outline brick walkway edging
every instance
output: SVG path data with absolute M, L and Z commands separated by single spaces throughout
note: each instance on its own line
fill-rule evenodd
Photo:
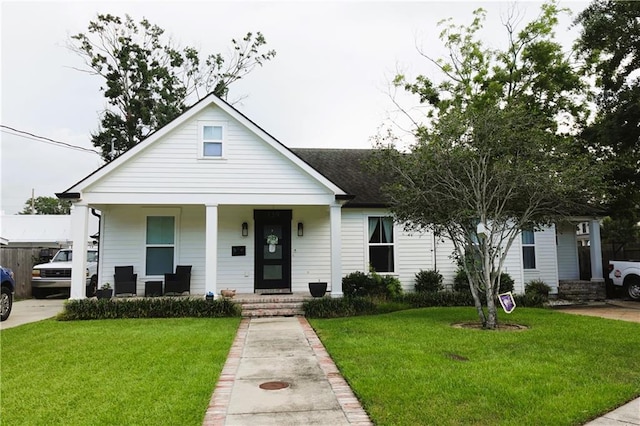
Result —
M 240 323 L 234 340 L 207 408 L 203 422 L 203 426 L 224 426 L 232 390 L 242 354 L 250 322 L 250 318 L 243 318 Z
M 313 329 L 305 317 L 299 317 L 299 321 L 303 329 L 303 331 L 312 348 L 321 368 L 326 376 L 349 423 L 353 425 L 364 426 L 372 426 L 373 424 L 364 410 L 348 384 L 341 374 Z
M 373 424 L 332 360 L 311 326 L 304 317 L 298 317 L 305 336 L 318 360 L 320 367 L 324 373 L 349 423 L 358 426 L 372 426 Z M 243 318 L 240 324 L 226 361 L 206 411 L 203 422 L 203 426 L 224 426 L 232 390 L 242 354 L 250 322 L 250 318 Z

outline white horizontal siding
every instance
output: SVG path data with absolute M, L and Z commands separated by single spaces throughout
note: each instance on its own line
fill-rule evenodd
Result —
M 176 249 L 174 259 L 175 265 L 192 265 L 191 292 L 195 294 L 204 293 L 204 236 L 203 229 L 204 207 L 194 206 L 167 209 L 159 207 L 155 208 L 135 206 L 131 207 L 119 206 L 111 206 L 102 210 L 103 229 L 101 230 L 100 253 L 100 272 L 99 285 L 109 282 L 113 286 L 114 267 L 132 265 L 137 276 L 137 295 L 144 295 L 145 281 L 164 280 L 163 276 L 145 276 L 146 216 L 153 215 L 164 215 L 175 214 L 177 218 Z
M 141 225 L 141 213 L 139 209 L 134 210 L 115 206 L 102 209 L 101 216 L 99 274 L 99 287 L 107 283 L 114 289 L 114 280 L 115 266 L 121 266 L 134 265 L 134 272 L 138 275 L 137 288 L 137 294 L 144 294 L 144 267 L 143 248 L 145 233 L 145 227 Z
M 558 280 L 578 280 L 580 277 L 579 268 L 578 251 L 576 237 L 575 225 L 569 223 L 558 225 L 557 232 L 557 253 L 558 275 Z
M 243 194 L 263 193 L 284 194 L 325 194 L 329 191 L 287 158 L 218 108 L 211 106 L 139 153 L 105 177 L 89 187 L 84 192 L 107 193 L 161 193 Z M 224 149 L 224 158 L 216 159 L 198 159 L 198 120 L 222 120 L 228 123 L 228 131 Z
M 364 272 L 368 271 L 365 258 L 365 250 L 366 244 L 364 220 L 365 220 L 365 214 L 363 210 L 359 209 L 342 208 L 342 217 L 341 228 L 342 234 L 341 243 L 342 247 L 341 254 L 342 262 L 341 266 L 343 276 L 356 271 Z
M 536 268 L 532 270 L 523 269 L 523 272 L 525 285 L 532 280 L 542 280 L 552 288 L 552 293 L 557 292 L 558 279 L 557 266 L 556 239 L 555 227 L 552 226 L 540 231 L 536 231 L 534 236 L 536 261 Z
M 422 270 L 433 270 L 433 239 L 431 233 L 413 234 L 409 234 L 402 230 L 402 226 L 395 224 L 396 234 L 396 274 L 402 284 L 404 291 L 415 291 L 415 274 Z
M 329 206 L 308 206 L 293 208 L 292 231 L 292 291 L 297 292 L 308 292 L 308 283 L 321 281 L 331 284 L 331 262 L 329 210 Z M 303 223 L 303 237 L 297 237 L 297 222 Z
M 253 209 L 248 207 L 230 206 L 220 206 L 218 214 L 218 264 L 217 285 L 218 289 L 235 289 L 240 293 L 253 293 L 254 289 L 254 240 Z M 232 256 L 232 246 L 245 246 L 246 256 Z M 249 234 L 246 238 L 241 235 L 242 222 L 247 222 L 249 227 Z M 204 208 L 202 220 L 204 224 Z

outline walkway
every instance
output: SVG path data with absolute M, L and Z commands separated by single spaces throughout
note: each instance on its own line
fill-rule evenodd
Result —
M 617 300 L 608 300 L 605 302 L 591 303 L 587 305 L 576 305 L 569 307 L 556 308 L 558 311 L 566 313 L 606 318 L 640 323 L 640 302 Z
M 28 299 L 24 300 L 13 302 L 12 310 L 8 319 L 0 323 L 0 330 L 14 327 L 33 322 L 39 321 L 56 316 L 58 313 L 62 312 L 65 300 L 63 299 L 44 299 L 40 300 L 34 299 Z
M 370 420 L 305 318 L 301 317 L 275 317 L 265 318 L 243 319 L 206 413 L 203 425 L 262 425 L 371 425 Z

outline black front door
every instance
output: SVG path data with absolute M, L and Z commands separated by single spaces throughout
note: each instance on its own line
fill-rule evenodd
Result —
M 255 228 L 255 291 L 269 290 L 291 291 L 291 222 L 292 214 L 291 210 L 254 210 Z

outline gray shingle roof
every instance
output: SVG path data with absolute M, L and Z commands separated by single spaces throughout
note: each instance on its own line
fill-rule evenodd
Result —
M 320 149 L 290 148 L 291 151 L 312 167 L 347 193 L 356 197 L 347 203 L 344 207 L 384 207 L 388 206 L 380 189 L 381 183 L 375 174 L 369 173 L 363 165 L 374 150 L 360 149 Z

